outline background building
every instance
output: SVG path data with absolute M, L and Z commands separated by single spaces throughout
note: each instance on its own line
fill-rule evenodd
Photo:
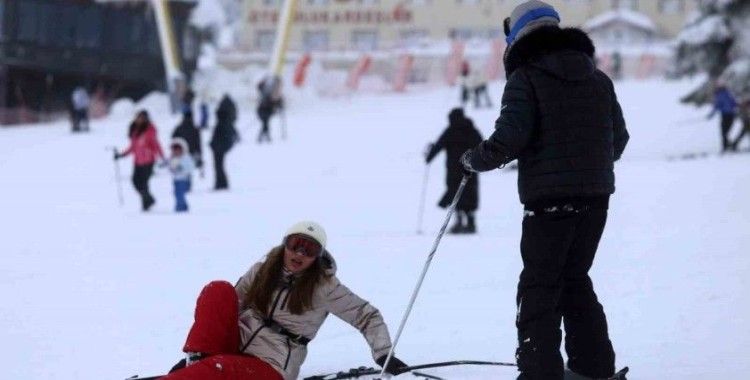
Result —
M 414 46 L 429 40 L 456 39 L 491 39 L 502 35 L 502 21 L 517 4 L 517 0 L 300 0 L 289 46 L 292 51 L 369 51 Z M 669 39 L 676 36 L 688 15 L 696 8 L 699 0 L 549 0 L 560 12 L 564 26 L 581 26 L 591 19 L 610 10 L 622 8 L 642 14 L 653 22 L 657 34 Z M 272 49 L 276 24 L 282 0 L 244 0 L 242 27 L 237 36 L 238 47 L 243 51 L 266 52 Z

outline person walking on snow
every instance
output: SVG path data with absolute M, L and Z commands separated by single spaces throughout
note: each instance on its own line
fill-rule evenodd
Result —
M 306 221 L 293 224 L 283 236 L 281 244 L 272 248 L 263 260 L 253 265 L 233 286 L 225 281 L 213 281 L 204 287 L 197 300 L 194 323 L 189 332 L 183 350 L 188 356 L 181 360 L 163 380 L 291 380 L 296 379 L 307 354 L 307 346 L 315 336 L 329 314 L 335 315 L 359 330 L 365 338 L 376 363 L 382 366 L 391 347 L 391 342 L 387 327 L 378 309 L 343 285 L 336 276 L 336 263 L 326 247 L 327 239 L 324 229 L 318 223 Z M 385 371 L 393 375 L 401 374 L 406 364 L 393 356 Z
M 148 182 L 153 172 L 153 168 L 157 158 L 165 161 L 163 151 L 158 141 L 156 129 L 151 122 L 147 111 L 143 110 L 137 114 L 136 119 L 130 124 L 129 131 L 130 145 L 126 150 L 121 153 L 115 152 L 114 159 L 116 160 L 129 155 L 134 154 L 134 168 L 132 178 L 133 185 L 141 197 L 142 207 L 143 211 L 148 211 L 153 205 L 155 201 L 149 190 Z
M 82 86 L 77 86 L 72 93 L 71 97 L 72 107 L 72 132 L 89 131 L 89 109 L 91 101 L 87 90 Z
M 194 161 L 189 152 L 188 143 L 181 136 L 173 139 L 170 149 L 171 153 L 168 164 L 171 173 L 173 177 L 173 186 L 175 198 L 175 212 L 188 212 L 188 205 L 186 199 L 186 195 L 190 188 L 190 182 L 191 174 L 195 166 Z
M 448 114 L 449 125 L 434 144 L 430 145 L 425 158 L 428 165 L 440 151 L 446 150 L 446 181 L 447 189 L 439 203 L 440 207 L 447 208 L 451 203 L 458 189 L 462 179 L 463 173 L 459 159 L 462 153 L 481 142 L 483 137 L 475 127 L 471 119 L 467 118 L 461 108 L 455 108 Z M 476 227 L 474 213 L 478 208 L 479 199 L 478 190 L 478 176 L 471 176 L 457 205 L 456 221 L 454 226 L 448 232 L 453 233 L 476 233 Z
M 261 123 L 261 129 L 256 142 L 261 143 L 264 141 L 271 142 L 270 129 L 269 121 L 272 115 L 283 108 L 283 99 L 281 95 L 281 79 L 277 76 L 266 76 L 257 86 L 260 100 L 256 111 Z
M 587 34 L 579 29 L 559 27 L 560 17 L 553 7 L 543 1 L 531 0 L 518 5 L 504 23 L 507 45 L 504 57 L 507 80 L 494 133 L 486 140 L 462 155 L 461 163 L 468 172 L 490 171 L 518 159 L 518 192 L 524 207 L 521 243 L 522 271 L 520 275 L 516 302 L 518 338 L 516 357 L 521 380 L 559 380 L 573 376 L 596 379 L 609 378 L 615 374 L 615 354 L 609 337 L 605 313 L 597 298 L 589 274 L 605 224 L 610 196 L 615 191 L 614 162 L 621 157 L 629 138 L 612 81 L 594 65 L 594 46 Z M 560 347 L 561 341 L 560 321 L 564 323 L 568 370 L 564 368 Z M 621 371 L 617 379 L 625 378 Z
M 215 183 L 214 190 L 220 190 L 229 189 L 228 180 L 224 166 L 224 160 L 226 155 L 240 138 L 234 126 L 237 118 L 237 111 L 236 106 L 229 95 L 225 94 L 220 102 L 216 112 L 217 125 L 214 130 L 210 143 L 213 154 L 215 171 Z
M 711 119 L 716 112 L 720 113 L 720 129 L 722 144 L 722 153 L 734 150 L 734 146 L 730 141 L 729 133 L 737 115 L 737 110 L 738 106 L 736 101 L 727 87 L 723 82 L 717 81 L 715 90 L 714 91 L 714 98 L 713 107 L 707 118 Z
M 172 138 L 181 138 L 188 143 L 189 151 L 188 153 L 192 158 L 195 165 L 201 172 L 201 178 L 203 175 L 203 168 L 201 136 L 200 132 L 196 127 L 193 120 L 193 113 L 189 111 L 183 114 L 183 119 L 179 125 L 175 129 L 172 134 Z M 188 177 L 188 193 L 191 189 L 192 179 Z

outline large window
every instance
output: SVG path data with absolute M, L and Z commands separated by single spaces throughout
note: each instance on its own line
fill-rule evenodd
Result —
M 4 0 L 0 0 L 0 41 L 3 40 L 4 32 L 4 22 L 3 22 L 5 17 L 4 12 L 5 7 L 4 4 Z
M 356 30 L 352 32 L 351 39 L 351 44 L 353 49 L 363 51 L 367 51 L 376 50 L 378 47 L 378 32 L 375 30 Z
M 17 3 L 18 8 L 17 17 L 17 39 L 20 41 L 35 42 L 37 39 L 37 31 L 38 19 L 37 14 L 38 3 L 35 1 L 28 0 Z
M 327 50 L 329 47 L 329 35 L 328 31 L 322 30 L 317 30 L 315 31 L 305 31 L 303 37 L 303 49 L 306 51 L 316 51 Z
M 98 7 L 85 7 L 76 13 L 76 33 L 75 46 L 78 48 L 88 48 L 95 49 L 100 47 L 102 42 L 103 16 L 103 11 Z
M 275 32 L 272 30 L 260 30 L 255 33 L 255 46 L 256 50 L 264 52 L 270 52 L 273 48 L 274 43 L 275 39 Z

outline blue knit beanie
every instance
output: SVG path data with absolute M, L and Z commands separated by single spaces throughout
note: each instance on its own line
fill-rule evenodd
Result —
M 560 17 L 556 10 L 550 5 L 542 1 L 536 0 L 528 0 L 517 6 L 506 21 L 505 29 L 506 35 L 506 42 L 509 47 L 516 41 L 533 30 L 543 26 L 558 26 L 560 22 Z

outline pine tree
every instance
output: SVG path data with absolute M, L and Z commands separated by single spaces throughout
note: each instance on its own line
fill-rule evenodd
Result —
M 750 0 L 703 0 L 700 6 L 699 11 L 693 19 L 689 21 L 678 37 L 675 63 L 673 74 L 677 77 L 702 73 L 707 74 L 708 79 L 692 92 L 680 100 L 698 105 L 710 102 L 714 82 L 718 80 L 727 84 L 734 95 L 739 99 L 750 98 Z

